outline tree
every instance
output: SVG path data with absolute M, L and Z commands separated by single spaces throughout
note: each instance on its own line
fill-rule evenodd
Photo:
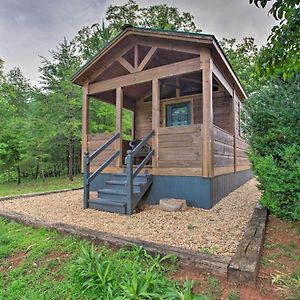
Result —
M 22 139 L 24 136 L 24 128 L 28 121 L 28 109 L 31 101 L 34 88 L 30 85 L 28 80 L 26 79 L 18 68 L 14 68 L 6 74 L 3 78 L 0 91 L 1 97 L 1 113 L 3 116 L 2 120 L 0 142 L 2 150 L 0 152 L 0 158 L 2 167 L 6 170 L 16 169 L 17 177 L 17 182 L 21 183 L 22 149 Z
M 300 180 L 300 116 L 300 74 L 292 78 L 284 80 L 282 79 L 272 79 L 264 86 L 257 91 L 245 102 L 244 107 L 246 111 L 245 117 L 247 134 L 251 145 L 250 154 L 250 158 L 254 172 L 257 176 L 262 194 L 261 202 L 269 208 L 271 212 L 280 217 L 287 219 L 300 221 L 300 188 L 299 184 Z
M 220 43 L 220 44 L 231 64 L 233 68 L 237 74 L 243 86 L 249 93 L 253 91 L 256 87 L 258 83 L 257 79 L 254 78 L 255 70 L 255 64 L 259 53 L 258 48 L 253 37 L 245 37 L 242 42 L 238 44 L 234 38 L 229 39 L 224 37 Z
M 148 27 L 160 29 L 175 30 L 180 30 L 192 32 L 199 32 L 201 31 L 195 24 L 193 20 L 194 18 L 190 13 L 186 12 L 180 13 L 176 7 L 167 6 L 166 4 L 160 5 L 153 5 L 149 7 L 141 8 L 134 0 L 130 0 L 123 5 L 119 6 L 110 5 L 106 12 L 106 20 L 110 22 L 111 26 L 117 30 L 121 30 L 121 29 L 125 24 L 129 24 L 135 26 Z
M 51 59 L 43 58 L 41 68 L 40 66 L 42 88 L 45 94 L 48 105 L 47 111 L 48 125 L 53 130 L 52 137 L 56 142 L 56 146 L 62 149 L 67 153 L 68 171 L 69 180 L 73 180 L 74 170 L 74 155 L 75 145 L 78 144 L 81 138 L 81 91 L 79 87 L 71 83 L 71 78 L 77 69 L 78 70 L 81 62 L 77 54 L 76 44 L 73 42 L 68 43 L 66 39 L 54 50 L 51 53 Z
M 117 34 L 117 30 L 111 25 L 106 26 L 103 21 L 101 25 L 98 23 L 94 24 L 90 27 L 86 26 L 82 28 L 74 39 L 74 42 L 77 44 L 79 53 L 84 62 L 90 59 L 97 53 Z
M 263 49 L 262 54 L 257 63 L 257 72 L 260 77 L 281 76 L 285 79 L 292 76 L 297 73 L 300 67 L 300 55 L 299 57 L 300 49 L 300 11 L 299 0 L 276 0 L 269 11 L 275 19 L 279 21 L 279 24 L 273 27 L 272 31 L 268 39 L 268 43 Z M 260 6 L 265 7 L 271 0 L 250 0 L 250 3 L 254 3 L 258 7 Z

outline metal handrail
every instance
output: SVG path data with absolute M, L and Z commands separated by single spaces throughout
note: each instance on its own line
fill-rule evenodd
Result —
M 127 214 L 131 215 L 133 208 L 132 209 L 133 191 L 133 181 L 134 179 L 139 173 L 145 165 L 151 158 L 154 154 L 154 150 L 152 149 L 147 155 L 144 159 L 137 167 L 135 171 L 133 173 L 133 164 L 134 158 L 139 152 L 155 134 L 155 130 L 152 130 L 133 150 L 129 150 L 127 151 L 127 155 L 125 161 L 126 165 L 127 187 Z
M 97 175 L 107 167 L 115 158 L 119 156 L 120 152 L 119 150 L 113 153 L 104 163 L 100 165 L 94 173 L 90 175 L 90 164 L 93 159 L 94 159 L 110 145 L 118 138 L 120 137 L 120 133 L 118 132 L 113 135 L 107 142 L 102 145 L 95 151 L 90 155 L 89 156 L 89 152 L 85 152 L 84 157 L 84 208 L 88 208 L 89 204 L 90 192 L 90 183 L 95 179 Z

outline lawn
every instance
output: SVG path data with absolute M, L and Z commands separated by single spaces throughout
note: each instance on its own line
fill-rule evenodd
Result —
M 10 196 L 37 192 L 41 192 L 57 190 L 64 189 L 77 188 L 83 186 L 83 181 L 82 176 L 75 176 L 73 181 L 71 181 L 66 177 L 61 177 L 57 178 L 51 177 L 45 178 L 44 182 L 41 178 L 33 180 L 24 179 L 19 185 L 16 183 L 10 183 L 0 184 L 0 197 L 5 196 Z
M 205 272 L 200 273 L 191 266 L 179 267 L 175 257 L 163 258 L 159 256 L 153 257 L 140 248 L 112 250 L 103 245 L 95 246 L 89 242 L 72 236 L 63 235 L 55 231 L 49 231 L 45 229 L 35 229 L 21 225 L 15 222 L 0 218 L 0 299 L 12 300 L 19 299 L 117 299 L 130 299 L 217 300 L 221 299 L 234 300 L 254 299 L 261 300 L 287 299 L 292 300 L 300 299 L 300 228 L 299 223 L 290 223 L 271 216 L 268 226 L 257 287 L 244 286 L 236 283 L 229 283 L 224 279 L 213 276 Z
M 153 257 L 140 248 L 124 249 L 113 251 L 104 246 L 93 247 L 89 242 L 70 236 L 64 236 L 54 231 L 49 231 L 45 229 L 34 229 L 0 218 L 0 299 L 88 299 L 216 299 L 211 289 L 206 290 L 207 295 L 191 296 L 192 282 L 187 280 L 183 286 L 178 284 L 175 279 L 171 279 L 171 274 L 175 274 L 177 265 L 176 258 L 172 256 L 163 258 L 159 256 Z

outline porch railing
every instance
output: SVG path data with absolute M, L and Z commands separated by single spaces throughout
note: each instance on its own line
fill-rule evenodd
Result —
M 121 136 L 119 132 L 113 135 L 107 142 L 102 145 L 90 155 L 89 156 L 89 152 L 85 152 L 84 157 L 84 207 L 85 209 L 89 207 L 90 190 L 90 186 L 91 182 L 95 179 L 97 175 L 103 171 L 113 160 L 119 156 L 120 152 L 119 150 L 113 153 L 104 163 L 100 165 L 94 173 L 90 174 L 90 165 L 92 161 L 117 139 Z
M 149 162 L 152 157 L 154 153 L 154 150 L 152 149 L 143 160 L 137 167 L 135 170 L 133 170 L 134 158 L 155 134 L 155 130 L 153 130 L 132 150 L 128 150 L 127 153 L 126 160 L 125 158 L 126 167 L 127 183 L 126 181 L 127 193 L 127 214 L 131 215 L 133 208 L 134 205 L 133 200 L 133 183 L 134 179 L 148 162 Z

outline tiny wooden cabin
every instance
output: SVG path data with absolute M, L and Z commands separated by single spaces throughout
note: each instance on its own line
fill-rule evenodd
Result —
M 252 176 L 246 153 L 247 145 L 240 129 L 240 113 L 242 102 L 246 97 L 244 90 L 214 36 L 200 33 L 175 32 L 142 28 L 128 27 L 75 74 L 72 81 L 82 86 L 83 94 L 82 127 L 82 151 L 85 183 L 84 206 L 107 211 L 131 214 L 141 198 L 152 204 L 158 203 L 161 198 L 185 198 L 189 205 L 208 209 L 230 192 L 249 180 Z M 89 101 L 104 101 L 115 105 L 116 113 L 116 121 L 115 132 L 94 134 L 89 134 Z M 131 142 L 123 139 L 122 117 L 124 107 L 132 112 L 132 125 Z M 90 199 L 90 191 L 98 191 L 97 199 Z

